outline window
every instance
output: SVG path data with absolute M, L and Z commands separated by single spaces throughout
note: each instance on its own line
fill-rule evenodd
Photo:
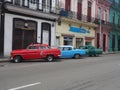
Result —
M 37 49 L 36 46 L 30 46 L 28 47 L 26 48 L 28 49 Z
M 28 0 L 23 0 L 23 6 L 28 6 Z
M 118 7 L 120 7 L 120 0 L 119 1 Z
M 36 0 L 29 0 L 30 3 L 35 4 L 36 4 Z
M 42 9 L 43 1 L 46 1 L 44 0 L 39 0 L 39 7 L 38 7 L 41 11 L 43 8 Z
M 29 0 L 29 8 L 36 10 L 38 6 L 37 5 L 37 0 Z
M 113 24 L 115 24 L 115 13 L 113 13 Z
M 64 45 L 72 45 L 73 41 L 73 38 L 71 37 L 64 37 Z
M 105 9 L 104 14 L 104 24 L 106 24 L 107 20 L 107 11 Z
M 39 46 L 39 49 L 48 49 L 48 47 L 44 46 Z
M 120 17 L 119 15 L 118 22 L 118 27 L 120 27 Z
M 64 47 L 63 50 L 72 50 L 72 47 Z
M 88 1 L 88 7 L 91 7 L 92 5 L 92 3 Z
M 98 19 L 100 19 L 100 18 L 101 14 L 100 16 L 101 12 L 101 8 L 98 8 Z
M 23 0 L 15 0 L 12 2 L 16 5 L 21 5 L 21 2 L 19 2 Z
M 52 9 L 50 11 L 55 13 L 56 7 L 56 0 L 51 0 L 51 5 L 50 3 L 51 7 L 50 9 Z
M 71 7 L 71 0 L 65 0 L 65 9 L 66 11 L 70 11 Z
M 78 3 L 82 3 L 82 0 L 78 0 Z

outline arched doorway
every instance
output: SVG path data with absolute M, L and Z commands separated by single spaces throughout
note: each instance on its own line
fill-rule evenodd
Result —
M 36 39 L 37 35 L 36 37 L 37 33 L 37 22 L 34 21 L 21 19 L 15 18 L 14 21 L 13 26 L 14 24 L 13 33 L 13 45 L 12 49 L 14 50 L 15 49 L 20 49 L 25 48 L 31 43 L 36 43 L 37 40 Z

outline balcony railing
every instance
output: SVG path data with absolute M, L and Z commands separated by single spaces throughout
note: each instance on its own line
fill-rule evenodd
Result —
M 32 10 L 42 11 L 46 13 L 53 13 L 58 14 L 59 13 L 59 9 L 57 7 L 53 7 L 49 5 L 43 4 L 38 2 L 30 3 L 32 2 L 23 3 L 22 0 L 18 3 L 16 3 L 11 1 L 7 1 L 4 3 L 8 3 L 15 6 L 28 8 Z
M 120 3 L 118 3 L 112 0 L 108 0 L 111 2 L 111 7 L 115 8 L 120 11 Z
M 80 14 L 76 12 L 71 11 L 67 11 L 63 9 L 61 9 L 59 13 L 60 16 L 63 16 L 68 18 L 73 19 L 79 20 L 85 22 L 94 22 L 95 18 L 93 17 L 88 16 L 86 15 Z

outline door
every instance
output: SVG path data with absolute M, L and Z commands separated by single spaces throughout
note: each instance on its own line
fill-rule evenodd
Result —
M 26 48 L 28 45 L 32 43 L 36 43 L 37 42 L 36 38 L 37 32 L 37 23 L 34 21 L 27 20 L 27 21 L 22 19 L 16 18 L 15 17 L 14 21 L 13 25 L 14 23 L 13 32 L 13 47 L 12 45 L 13 51 L 15 49 L 19 49 Z
M 21 56 L 23 56 L 25 60 L 34 59 L 40 59 L 41 57 L 40 58 L 41 49 L 39 49 L 39 47 L 32 45 L 34 46 L 29 46 L 25 49 L 27 50 L 24 50 L 24 54 Z
M 70 47 L 63 47 L 62 51 L 61 55 L 62 53 L 62 58 L 72 58 L 73 56 L 72 52 L 72 48 Z
M 65 9 L 66 11 L 70 11 L 71 5 L 71 0 L 65 0 Z
M 50 45 L 51 43 L 51 24 L 47 23 L 42 23 L 41 27 L 42 26 L 41 41 L 43 44 L 46 44 Z
M 43 44 L 48 44 L 49 46 L 49 31 L 45 30 L 43 30 L 43 38 L 42 36 L 43 40 Z
M 91 8 L 92 4 L 89 0 L 88 3 L 88 7 L 87 11 L 88 9 L 87 14 L 87 21 L 90 22 L 91 22 Z
M 77 11 L 77 17 L 80 21 L 81 20 L 82 14 L 82 0 L 78 0 Z
M 115 51 L 115 35 L 112 35 L 112 51 Z
M 103 51 L 106 51 L 106 35 L 103 35 Z

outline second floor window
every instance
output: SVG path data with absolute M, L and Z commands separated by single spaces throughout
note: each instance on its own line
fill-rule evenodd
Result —
M 71 0 L 65 0 L 65 9 L 66 11 L 70 11 L 71 7 Z
M 107 19 L 107 11 L 105 9 L 104 14 L 104 20 L 106 23 Z
M 118 27 L 120 27 L 120 17 L 119 15 L 118 22 Z
M 20 5 L 20 1 L 22 0 L 14 0 L 14 4 L 16 5 Z
M 30 3 L 35 4 L 36 4 L 36 0 L 29 0 Z
M 98 8 L 98 15 L 97 13 L 98 17 L 97 15 L 98 19 L 101 19 L 101 8 Z
M 115 24 L 115 13 L 113 13 L 113 24 Z

